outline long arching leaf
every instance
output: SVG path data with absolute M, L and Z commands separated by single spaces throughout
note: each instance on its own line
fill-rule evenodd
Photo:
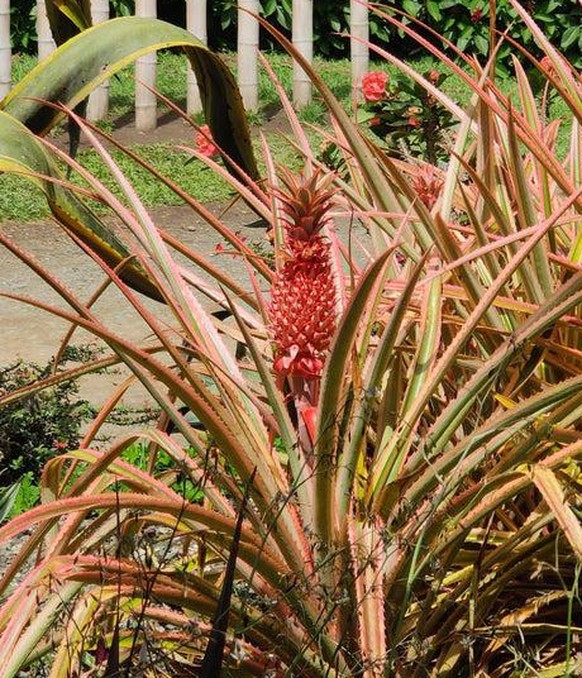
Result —
M 45 3 L 47 16 L 53 37 L 57 45 L 61 45 L 71 38 L 92 25 L 91 14 L 91 4 L 90 0 L 47 0 Z
M 65 180 L 56 163 L 56 159 L 47 148 L 16 119 L 4 112 L 0 111 L 0 171 L 17 173 L 25 177 L 41 189 L 55 218 L 96 252 L 109 265 L 113 267 L 130 256 L 130 252 L 116 235 L 99 219 L 97 215 L 78 198 L 73 191 L 59 183 Z M 121 275 L 127 283 L 148 296 L 161 301 L 160 293 L 141 268 L 136 263 L 128 263 Z
M 36 133 L 45 134 L 65 116 L 46 102 L 58 102 L 72 108 L 85 99 L 93 89 L 139 57 L 151 51 L 166 48 L 183 47 L 196 73 L 205 114 L 215 140 L 226 155 L 250 177 L 256 178 L 258 173 L 251 145 L 248 125 L 241 97 L 234 78 L 219 56 L 211 52 L 205 45 L 186 30 L 159 20 L 136 17 L 124 17 L 101 23 L 72 38 L 35 67 L 0 103 L 1 108 L 15 117 Z

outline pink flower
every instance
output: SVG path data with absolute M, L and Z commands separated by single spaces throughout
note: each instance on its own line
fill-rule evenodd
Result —
M 373 71 L 365 74 L 362 79 L 362 91 L 366 100 L 372 102 L 377 102 L 386 98 L 386 87 L 389 80 L 388 74 L 380 71 Z
M 213 157 L 219 155 L 219 151 L 212 139 L 212 135 L 209 126 L 206 124 L 199 128 L 195 136 L 195 145 L 198 152 L 207 157 Z

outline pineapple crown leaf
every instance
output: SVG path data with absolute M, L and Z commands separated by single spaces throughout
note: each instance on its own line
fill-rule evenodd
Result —
M 317 170 L 308 178 L 303 173 L 295 174 L 286 169 L 281 168 L 279 172 L 281 181 L 285 188 L 274 188 L 275 192 L 280 201 L 283 214 L 283 220 L 288 234 L 291 238 L 302 240 L 309 239 L 318 233 L 329 220 L 325 217 L 331 206 L 334 194 L 330 187 L 333 180 L 333 175 L 322 176 L 321 170 Z

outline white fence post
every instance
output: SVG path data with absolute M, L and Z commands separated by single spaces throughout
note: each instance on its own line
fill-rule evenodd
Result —
M 237 52 L 238 84 L 246 110 L 256 111 L 258 107 L 258 60 L 259 38 L 259 24 L 255 17 L 251 16 L 248 12 L 259 15 L 260 9 L 260 0 L 239 0 L 237 36 Z
M 200 40 L 205 44 L 207 43 L 207 4 L 206 0 L 186 0 L 186 14 L 187 30 Z M 202 112 L 202 103 L 198 85 L 194 71 L 188 63 L 187 78 L 187 112 L 190 114 Z
M 297 50 L 311 63 L 313 59 L 313 0 L 293 0 L 292 7 L 292 41 Z M 294 61 L 293 68 L 293 102 L 297 107 L 301 107 L 307 104 L 311 101 L 311 96 L 312 86 L 308 76 L 298 64 Z
M 88 119 L 94 121 L 100 120 L 106 117 L 108 111 L 109 101 L 109 81 L 106 81 L 97 88 L 90 94 L 88 102 L 87 115 Z M 92 0 L 91 5 L 91 11 L 92 21 L 94 25 L 109 19 L 109 0 Z
M 11 51 L 10 28 L 10 0 L 0 0 L 0 99 L 7 95 L 11 87 Z
M 369 40 L 369 15 L 367 6 L 360 0 L 351 0 L 350 5 L 350 52 L 352 76 L 352 84 L 355 94 L 359 97 L 361 93 L 361 83 L 363 75 L 369 70 L 369 48 L 367 44 Z
M 38 41 L 38 57 L 40 61 L 47 57 L 52 52 L 56 49 L 56 44 L 52 36 L 46 10 L 45 0 L 37 0 L 37 17 L 36 22 Z
M 157 122 L 157 98 L 147 87 L 154 88 L 156 80 L 156 68 L 157 60 L 155 51 L 136 59 L 135 76 L 136 83 L 135 90 L 135 119 L 136 129 L 140 131 L 150 131 L 156 128 Z M 156 0 L 136 0 L 136 16 L 155 18 L 157 14 Z

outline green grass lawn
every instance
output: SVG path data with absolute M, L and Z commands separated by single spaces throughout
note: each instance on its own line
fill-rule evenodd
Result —
M 176 150 L 174 143 L 134 145 L 133 149 L 164 174 L 202 201 L 223 200 L 229 196 L 229 190 L 225 182 L 197 161 L 186 163 L 187 155 Z M 32 221 L 48 216 L 48 211 L 42 194 L 22 178 L 5 175 L 0 177 L 0 220 Z M 134 69 L 130 66 L 112 79 L 110 90 L 110 112 L 108 118 L 100 124 L 107 131 L 115 130 L 120 121 L 132 115 L 134 96 Z M 147 206 L 179 204 L 179 199 L 147 172 L 118 152 L 115 157 L 128 177 L 135 185 Z M 172 53 L 161 53 L 158 57 L 158 90 L 185 108 L 186 76 L 185 56 Z M 317 71 L 348 110 L 351 108 L 351 89 L 350 64 L 348 60 L 328 61 L 316 59 Z M 281 107 L 275 87 L 262 68 L 259 81 L 260 111 L 250 117 L 255 129 L 259 128 L 263 121 Z M 283 140 L 280 134 L 267 132 L 267 138 L 277 162 L 290 167 L 298 163 L 292 147 Z M 292 66 L 289 58 L 285 54 L 272 53 L 267 57 L 287 92 L 292 92 Z M 84 150 L 79 155 L 79 161 L 108 186 L 115 187 L 102 163 L 93 150 Z M 443 90 L 461 105 L 466 105 L 470 97 L 470 91 L 458 77 L 450 76 L 443 82 Z M 316 95 L 313 102 L 301 112 L 300 117 L 306 123 L 325 124 L 325 108 Z M 13 59 L 13 80 L 18 81 L 34 66 L 36 59 L 22 54 Z M 412 64 L 421 73 L 435 67 L 444 73 L 445 67 L 426 56 Z M 560 102 L 552 108 L 552 117 L 568 118 L 565 106 Z M 226 54 L 224 59 L 232 69 L 236 71 L 236 54 Z M 564 125 L 559 143 L 565 148 L 568 141 L 568 125 Z M 373 69 L 392 69 L 383 63 L 373 64 Z M 501 81 L 501 86 L 507 90 L 512 84 Z

